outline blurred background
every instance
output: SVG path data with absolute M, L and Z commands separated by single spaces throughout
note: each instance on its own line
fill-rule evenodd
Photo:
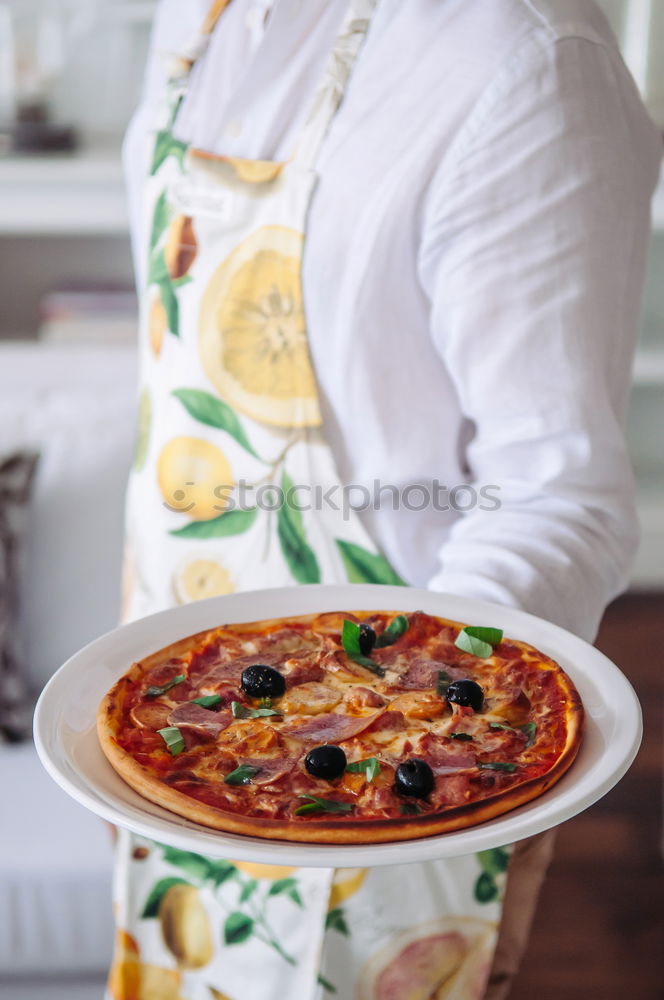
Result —
M 0 768 L 8 809 L 0 831 L 0 991 L 7 1000 L 98 998 L 110 950 L 110 838 L 101 823 L 68 800 L 42 772 L 27 734 L 30 699 L 62 661 L 84 643 L 114 626 L 118 618 L 123 492 L 134 444 L 136 306 L 120 156 L 122 135 L 139 95 L 155 1 L 139 0 L 0 0 L 0 581 L 1 605 Z M 609 797 L 561 829 L 558 854 L 545 889 L 530 951 L 512 1000 L 585 1000 L 592 989 L 604 1000 L 651 1000 L 662 995 L 662 977 L 661 734 L 662 677 L 659 635 L 664 621 L 664 184 L 660 184 L 653 208 L 653 230 L 639 350 L 634 370 L 628 436 L 638 487 L 642 540 L 629 594 L 609 608 L 598 642 L 634 682 L 646 710 L 646 740 L 633 771 Z M 601 0 L 654 121 L 664 130 L 664 0 Z

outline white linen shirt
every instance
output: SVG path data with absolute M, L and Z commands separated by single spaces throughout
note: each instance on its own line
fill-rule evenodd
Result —
M 370 533 L 407 583 L 522 607 L 592 639 L 606 603 L 625 586 L 637 536 L 632 475 L 622 438 L 648 236 L 650 198 L 657 179 L 661 145 L 600 11 L 586 0 L 381 0 L 374 21 L 316 165 L 320 176 L 309 215 L 303 279 L 310 344 L 322 401 L 325 431 L 344 483 L 394 485 L 490 487 L 501 508 L 394 510 L 387 491 L 380 507 L 359 512 Z M 234 0 L 213 33 L 208 50 L 197 65 L 175 129 L 180 138 L 217 153 L 263 159 L 288 157 L 348 0 Z M 143 100 L 129 130 L 124 148 L 136 247 L 143 222 L 140 192 L 149 136 L 161 98 L 168 54 L 182 50 L 193 37 L 211 0 L 162 0 L 157 14 Z M 468 504 L 468 491 L 455 494 L 456 507 Z M 423 498 L 411 491 L 411 507 Z

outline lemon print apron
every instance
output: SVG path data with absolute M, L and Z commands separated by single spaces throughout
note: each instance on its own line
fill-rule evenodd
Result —
M 253 161 L 214 155 L 178 141 L 171 132 L 193 67 L 229 0 L 214 3 L 194 50 L 178 60 L 169 84 L 164 115 L 154 134 L 150 170 L 145 189 L 147 282 L 141 301 L 141 378 L 139 439 L 128 492 L 125 618 L 134 618 L 182 602 L 238 590 L 318 582 L 401 583 L 356 518 L 315 500 L 340 481 L 324 433 L 309 349 L 301 283 L 302 258 L 308 207 L 316 183 L 315 160 L 370 24 L 376 0 L 351 0 L 293 154 L 289 162 Z M 509 847 L 447 861 L 371 869 L 285 868 L 211 859 L 119 831 L 115 887 L 117 942 L 107 993 L 114 1000 L 271 1000 L 474 1000 L 483 996 L 493 953 L 510 855 Z

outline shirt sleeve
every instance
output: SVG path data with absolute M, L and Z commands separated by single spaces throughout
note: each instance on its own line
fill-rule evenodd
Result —
M 440 552 L 440 569 L 429 582 L 430 588 L 516 606 L 551 620 L 591 641 L 607 603 L 625 587 L 638 538 L 632 473 L 623 436 L 649 231 L 650 202 L 658 171 L 662 144 L 615 49 L 582 37 L 529 39 L 482 95 L 439 168 L 428 195 L 419 263 L 421 281 L 432 302 L 432 337 L 456 387 L 470 438 L 464 452 L 469 478 L 478 493 L 478 504 L 458 519 Z M 482 500 L 481 488 L 488 487 L 498 503 Z

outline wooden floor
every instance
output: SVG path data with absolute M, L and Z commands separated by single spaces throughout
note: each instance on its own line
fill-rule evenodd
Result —
M 621 667 L 637 691 L 644 712 L 644 741 L 632 769 L 614 790 L 592 808 L 563 825 L 559 830 L 556 855 L 543 890 L 528 952 L 509 1000 L 662 1000 L 664 996 L 664 870 L 662 850 L 662 709 L 664 705 L 664 595 L 630 595 L 615 602 L 607 612 L 596 644 Z

